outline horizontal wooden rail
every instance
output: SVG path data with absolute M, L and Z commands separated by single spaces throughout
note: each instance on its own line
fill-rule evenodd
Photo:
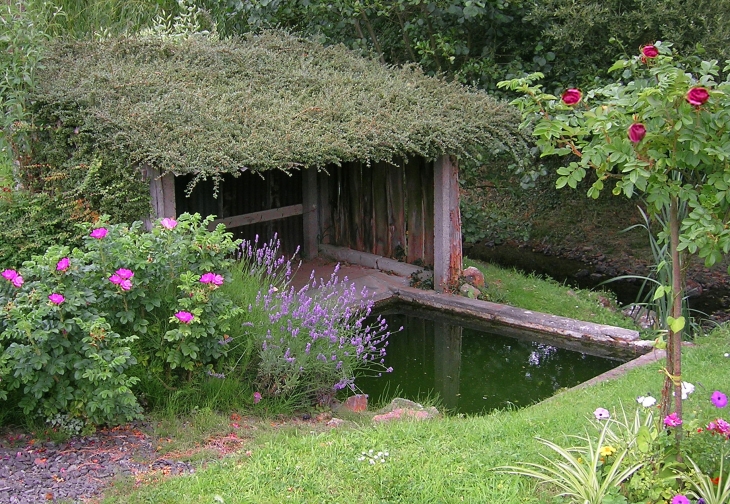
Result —
M 231 228 L 258 223 L 262 222 L 266 222 L 303 214 L 303 204 L 297 204 L 289 206 L 240 215 L 217 219 L 211 222 L 208 227 L 211 231 L 219 224 L 224 224 L 226 228 Z

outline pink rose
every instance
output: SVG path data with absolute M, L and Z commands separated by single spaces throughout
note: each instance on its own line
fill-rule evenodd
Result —
M 646 45 L 641 48 L 642 55 L 647 58 L 655 58 L 658 56 L 659 52 L 657 48 L 653 45 Z
M 638 143 L 644 138 L 646 133 L 646 129 L 644 125 L 640 123 L 633 123 L 628 129 L 628 135 L 632 143 Z
M 214 273 L 210 272 L 209 272 L 202 275 L 199 281 L 205 284 L 210 283 L 213 281 Z
M 3 278 L 4 278 L 9 281 L 13 281 L 18 275 L 17 271 L 12 269 L 5 269 L 7 270 L 3 270 L 1 274 Z
M 709 98 L 709 94 L 707 90 L 703 87 L 694 87 L 687 92 L 686 98 L 689 103 L 694 106 L 698 107 L 702 105 L 707 102 Z
M 132 286 L 132 284 L 130 280 L 128 279 L 123 279 L 121 283 L 119 284 L 121 289 L 125 291 L 127 291 L 131 290 Z
M 187 324 L 189 323 L 194 319 L 194 315 L 192 313 L 185 311 L 177 311 L 179 312 L 175 313 L 175 317 L 181 322 Z
M 109 277 L 109 281 L 114 284 L 116 285 L 120 285 L 123 281 L 124 279 L 117 274 L 114 274 Z
M 48 296 L 48 298 L 51 302 L 52 303 L 56 305 L 59 305 L 65 301 L 65 299 L 63 295 L 57 293 L 53 293 Z
M 580 102 L 582 98 L 582 94 L 579 89 L 571 88 L 564 91 L 561 97 L 563 102 L 567 105 L 574 105 Z
M 255 392 L 253 395 L 253 400 L 254 404 L 256 404 L 260 401 L 262 397 L 260 393 L 259 392 Z
M 19 288 L 23 285 L 24 281 L 23 277 L 22 276 L 18 274 L 15 278 L 12 279 L 12 283 L 15 287 Z
M 121 278 L 125 280 L 131 279 L 134 275 L 132 271 L 128 269 L 120 268 L 115 273 Z
M 678 417 L 676 413 L 670 413 L 664 420 L 664 424 L 669 427 L 677 427 L 683 424 L 682 420 Z
M 96 228 L 90 233 L 90 237 L 97 239 L 102 239 L 108 234 L 108 230 L 105 228 Z
M 177 225 L 177 221 L 173 219 L 169 218 L 162 218 L 160 222 L 161 226 L 166 229 L 170 230 L 174 229 Z
M 69 268 L 70 261 L 68 257 L 63 258 L 57 262 L 56 270 L 59 271 L 65 271 Z

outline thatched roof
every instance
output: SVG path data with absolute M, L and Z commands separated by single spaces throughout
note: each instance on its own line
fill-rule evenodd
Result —
M 38 120 L 72 128 L 95 147 L 123 152 L 132 165 L 146 164 L 164 171 L 210 175 L 241 170 L 323 166 L 356 160 L 372 161 L 415 156 L 432 158 L 444 153 L 465 157 L 483 149 L 509 149 L 524 143 L 516 128 L 520 119 L 515 109 L 479 91 L 425 75 L 416 68 L 396 69 L 356 55 L 343 47 L 328 47 L 281 32 L 267 32 L 261 35 L 225 40 L 203 37 L 176 40 L 130 38 L 58 43 L 46 59 L 33 99 Z

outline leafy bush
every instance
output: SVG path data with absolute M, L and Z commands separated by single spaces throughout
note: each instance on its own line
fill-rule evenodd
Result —
M 104 226 L 103 219 L 92 230 L 87 224 L 83 247 L 71 249 L 66 246 L 51 246 L 44 254 L 24 263 L 21 268 L 3 270 L 0 295 L 0 350 L 0 398 L 16 393 L 23 413 L 52 419 L 61 414 L 93 424 L 120 423 L 139 416 L 141 409 L 132 389 L 141 379 L 130 374 L 131 367 L 139 363 L 144 378 L 164 381 L 168 387 L 189 381 L 196 371 L 212 371 L 214 365 L 227 351 L 226 333 L 230 319 L 239 310 L 217 289 L 225 280 L 236 244 L 220 225 L 212 232 L 206 231 L 211 218 L 203 220 L 199 216 L 182 215 L 178 221 L 164 219 L 148 233 L 141 224 Z

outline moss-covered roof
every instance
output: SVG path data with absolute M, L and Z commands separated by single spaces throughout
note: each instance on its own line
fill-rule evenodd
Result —
M 323 166 L 356 160 L 373 161 L 418 155 L 430 158 L 446 153 L 463 157 L 485 149 L 510 149 L 524 144 L 517 130 L 519 116 L 508 104 L 496 101 L 483 92 L 427 76 L 415 68 L 394 68 L 360 57 L 342 47 L 328 47 L 281 32 L 267 32 L 261 35 L 225 40 L 199 36 L 179 41 L 133 38 L 57 43 L 46 60 L 33 98 L 38 119 L 68 126 L 91 139 L 97 148 L 120 149 L 133 164 L 146 163 L 164 172 L 214 174 L 241 170 Z

